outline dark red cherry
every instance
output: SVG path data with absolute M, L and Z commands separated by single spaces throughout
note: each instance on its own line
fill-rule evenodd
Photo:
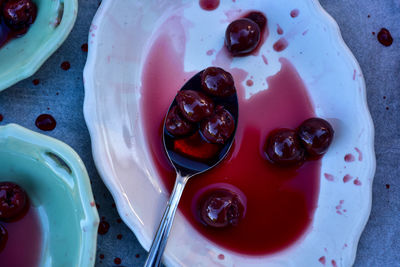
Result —
M 228 190 L 222 189 L 218 189 L 208 194 L 200 201 L 199 206 L 200 215 L 202 222 L 209 226 L 217 228 L 232 226 L 236 226 L 243 217 L 244 209 L 244 205 L 236 194 Z
M 7 230 L 4 226 L 0 224 L 0 254 L 1 252 L 4 248 L 6 245 L 8 238 L 8 234 Z
M 318 157 L 323 155 L 328 149 L 333 139 L 334 131 L 331 125 L 326 120 L 319 118 L 312 118 L 305 121 L 299 126 L 298 131 L 298 135 L 301 142 L 308 154 L 312 157 Z
M 4 3 L 2 11 L 5 23 L 12 29 L 15 30 L 20 31 L 21 34 L 25 33 L 30 25 L 35 21 L 37 13 L 37 8 L 35 4 L 30 0 L 9 0 Z
M 234 21 L 227 27 L 225 35 L 225 44 L 228 50 L 233 56 L 237 56 L 247 54 L 251 52 L 256 48 L 260 41 L 260 29 L 256 22 L 246 18 L 242 18 Z
M 224 97 L 229 96 L 234 94 L 236 90 L 234 86 L 234 81 L 232 75 L 221 68 L 217 67 L 210 67 L 205 69 L 201 76 L 203 90 L 207 93 L 214 96 Z
M 21 215 L 24 211 L 28 201 L 26 193 L 21 187 L 14 183 L 8 182 L 2 182 L 0 185 L 0 220 L 11 220 Z
M 167 115 L 165 124 L 166 130 L 170 133 L 175 136 L 181 136 L 186 135 L 193 132 L 195 129 L 196 125 L 186 120 L 180 113 L 178 106 L 173 106 L 175 107 L 172 107 Z
M 259 26 L 261 32 L 264 29 L 267 23 L 267 19 L 263 13 L 257 11 L 253 11 L 251 12 L 244 17 L 247 18 L 253 21 Z
M 234 131 L 235 127 L 235 122 L 233 116 L 226 110 L 223 107 L 219 106 L 216 109 L 215 113 L 211 116 L 205 119 L 201 124 L 201 131 L 203 135 L 209 142 L 213 143 L 224 144 L 231 136 Z
M 182 90 L 184 91 L 179 91 L 176 97 L 176 100 L 181 112 L 184 117 L 191 122 L 198 122 L 212 114 L 214 109 L 214 104 L 212 100 L 201 92 L 190 90 Z
M 8 233 L 5 227 L 0 224 L 0 254 L 1 252 L 4 248 L 7 242 L 8 238 Z
M 301 145 L 300 141 L 298 138 L 296 131 L 289 129 L 279 129 L 270 133 L 267 139 L 265 150 L 267 156 L 269 160 L 273 163 L 283 166 L 289 166 L 300 165 L 304 160 L 304 149 Z

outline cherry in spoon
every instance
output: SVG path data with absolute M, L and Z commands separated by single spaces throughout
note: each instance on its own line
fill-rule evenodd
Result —
M 162 256 L 164 251 L 179 201 L 187 181 L 191 178 L 212 168 L 221 162 L 228 153 L 233 143 L 238 119 L 238 100 L 232 77 L 229 73 L 220 68 L 210 67 L 196 74 L 183 86 L 171 104 L 164 123 L 163 137 L 164 147 L 169 159 L 176 171 L 176 182 L 148 255 L 145 266 L 150 267 L 160 266 Z M 222 91 L 218 93 L 218 86 Z

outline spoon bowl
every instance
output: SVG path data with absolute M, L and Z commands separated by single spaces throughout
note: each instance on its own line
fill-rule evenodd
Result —
M 219 164 L 227 155 L 233 143 L 236 131 L 238 119 L 238 110 L 239 112 L 237 93 L 236 92 L 230 96 L 224 97 L 210 96 L 215 106 L 223 106 L 232 116 L 234 120 L 234 128 L 233 132 L 227 140 L 222 144 L 209 144 L 201 133 L 194 134 L 196 147 L 202 144 L 213 145 L 217 152 L 211 158 L 202 159 L 191 157 L 175 151 L 175 142 L 189 137 L 176 138 L 167 131 L 166 126 L 166 120 L 164 121 L 163 134 L 163 142 L 166 153 L 177 174 L 174 188 L 172 192 L 162 219 L 150 249 L 148 257 L 145 264 L 146 267 L 160 266 L 162 256 L 166 246 L 169 234 L 180 198 L 187 181 L 194 176 L 210 169 Z M 203 70 L 195 75 L 182 87 L 180 91 L 191 90 L 204 93 L 202 86 L 202 78 Z M 178 104 L 175 97 L 167 113 Z M 197 122 L 197 128 L 200 128 L 200 122 Z

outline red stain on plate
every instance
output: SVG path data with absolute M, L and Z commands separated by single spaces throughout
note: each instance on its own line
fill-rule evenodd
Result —
M 353 185 L 360 186 L 362 185 L 361 181 L 357 178 L 356 178 L 353 183 L 355 184 Z
M 209 56 L 213 55 L 215 52 L 215 50 L 213 49 L 211 49 L 209 50 L 205 53 Z
M 363 160 L 363 155 L 360 149 L 356 147 L 355 148 L 355 149 L 358 154 L 358 160 L 361 161 Z
M 277 42 L 274 43 L 273 48 L 276 52 L 280 52 L 286 49 L 288 45 L 288 41 L 284 38 L 280 38 Z
M 290 16 L 293 18 L 299 17 L 298 16 L 300 12 L 298 9 L 294 9 L 290 12 Z
M 326 261 L 326 260 L 325 256 L 323 256 L 318 259 L 318 260 L 321 264 L 325 265 Z
M 337 264 L 335 260 L 332 260 L 331 262 L 333 267 L 337 267 Z
M 267 65 L 268 65 L 268 60 L 265 55 L 262 55 L 263 62 Z
M 200 7 L 204 10 L 211 11 L 217 9 L 220 3 L 220 0 L 201 0 L 199 1 Z
M 326 180 L 330 181 L 334 181 L 334 176 L 330 174 L 326 173 L 324 173 L 324 176 Z
M 284 32 L 282 28 L 281 28 L 279 24 L 277 24 L 277 33 L 280 35 L 282 35 Z
M 344 158 L 345 162 L 354 162 L 355 160 L 355 159 L 354 155 L 350 154 L 346 154 Z
M 218 257 L 219 260 L 224 260 L 225 258 L 226 257 L 222 254 L 219 254 Z
M 343 182 L 346 183 L 352 180 L 353 178 L 351 175 L 347 174 L 343 177 Z

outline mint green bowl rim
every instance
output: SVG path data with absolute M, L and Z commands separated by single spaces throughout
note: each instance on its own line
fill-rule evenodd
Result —
M 42 49 L 38 49 L 32 57 L 30 63 L 24 65 L 10 73 L 7 78 L 0 80 L 0 92 L 10 87 L 18 82 L 27 78 L 33 75 L 43 64 L 62 44 L 66 39 L 71 31 L 75 23 L 77 17 L 78 9 L 78 0 L 63 0 L 69 4 L 64 6 L 63 16 L 61 22 L 57 27 L 58 31 L 53 33 L 51 37 L 46 41 L 47 45 L 43 46 L 42 45 Z
M 56 139 L 30 130 L 16 124 L 11 123 L 0 127 L 0 139 L 6 138 L 10 136 L 42 148 L 61 156 L 63 160 L 65 160 L 76 175 L 76 182 L 79 195 L 79 202 L 71 202 L 71 205 L 81 205 L 84 216 L 80 221 L 81 233 L 82 237 L 79 252 L 79 266 L 85 267 L 88 266 L 94 266 L 97 246 L 97 236 L 99 221 L 99 216 L 96 208 L 88 174 L 82 161 L 78 154 L 68 145 Z

